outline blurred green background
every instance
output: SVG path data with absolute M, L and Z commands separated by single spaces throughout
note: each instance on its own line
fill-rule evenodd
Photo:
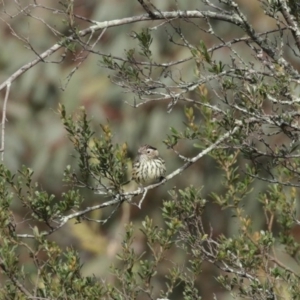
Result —
M 158 148 L 167 165 L 169 173 L 183 164 L 171 150 L 167 149 L 163 142 L 169 132 L 169 127 L 183 128 L 184 115 L 183 108 L 185 103 L 179 103 L 171 112 L 167 114 L 168 101 L 151 102 L 136 109 L 124 102 L 133 103 L 135 95 L 128 93 L 112 83 L 108 77 L 114 74 L 101 66 L 101 59 L 99 55 L 90 54 L 68 82 L 68 76 L 79 61 L 75 59 L 78 51 L 73 54 L 69 52 L 64 60 L 60 62 L 64 50 L 61 50 L 32 68 L 12 83 L 7 109 L 6 137 L 5 148 L 5 163 L 11 171 L 16 171 L 24 164 L 34 170 L 34 180 L 38 181 L 43 189 L 59 197 L 66 188 L 61 180 L 65 165 L 76 163 L 72 156 L 73 150 L 57 112 L 58 103 L 63 103 L 69 113 L 74 113 L 83 105 L 92 121 L 96 136 L 101 133 L 99 123 L 109 123 L 113 130 L 115 143 L 128 143 L 129 154 L 133 159 L 139 146 L 146 143 Z M 141 210 L 134 206 L 124 205 L 106 225 L 85 221 L 77 225 L 74 220 L 49 237 L 63 247 L 71 246 L 79 250 L 82 260 L 84 274 L 97 276 L 109 279 L 108 266 L 116 262 L 116 255 L 120 249 L 125 223 L 133 222 L 136 226 L 135 252 L 142 253 L 146 248 L 144 236 L 139 230 L 140 223 L 146 215 L 150 216 L 158 226 L 163 226 L 161 211 L 163 199 L 168 199 L 167 190 L 173 187 L 182 188 L 191 185 L 203 188 L 203 195 L 208 201 L 210 192 L 222 193 L 220 182 L 221 174 L 211 158 L 207 156 L 163 186 L 149 192 Z M 69 35 L 66 16 L 54 11 L 63 9 L 59 1 L 45 0 L 42 4 L 43 8 L 27 7 L 35 18 L 24 15 L 14 1 L 7 1 L 2 8 L 0 32 L 1 45 L 0 58 L 0 82 L 4 81 L 15 71 L 36 57 L 35 53 L 26 45 L 25 38 L 37 53 L 42 53 L 58 41 L 54 29 Z M 113 20 L 143 14 L 144 12 L 138 1 L 107 0 L 100 1 L 74 0 L 74 14 L 99 21 Z M 141 22 L 109 28 L 94 49 L 107 54 L 124 57 L 125 51 L 138 46 L 136 41 L 129 36 L 133 32 L 139 32 L 144 28 L 157 26 L 160 22 Z M 174 45 L 168 41 L 168 34 L 174 34 L 172 27 L 162 26 L 153 31 L 153 43 L 151 48 L 155 61 L 168 62 L 191 56 L 187 48 Z M 205 212 L 206 222 L 211 224 L 215 237 L 223 233 L 227 235 L 235 233 L 237 229 L 237 222 L 225 211 L 221 211 L 217 205 L 209 204 Z M 216 271 L 210 264 L 203 264 L 203 277 L 199 278 L 198 287 L 204 299 L 212 299 L 212 293 L 217 294 L 220 300 L 231 297 L 222 291 L 215 281 Z M 201 39 L 210 47 L 217 44 L 217 40 L 199 29 L 205 23 L 201 20 L 195 19 L 188 23 L 183 20 L 176 21 L 191 44 L 197 45 Z M 237 1 L 252 24 L 261 31 L 274 26 L 271 19 L 265 19 L 259 1 Z M 152 2 L 162 10 L 185 10 L 208 9 L 199 1 L 186 0 L 172 1 L 157 1 Z M 243 35 L 241 30 L 224 22 L 212 21 L 215 31 L 226 40 Z M 174 74 L 192 81 L 195 77 L 195 66 L 191 62 L 173 67 Z M 26 232 L 28 225 L 25 221 L 26 213 L 18 201 L 13 206 L 18 232 Z M 89 191 L 82 190 L 87 207 L 105 200 Z M 183 155 L 191 156 L 198 152 L 188 143 L 183 142 L 176 147 Z M 161 276 L 167 271 L 161 265 L 161 273 L 155 282 L 157 291 L 164 288 L 164 282 Z M 184 261 L 185 255 L 173 248 L 169 257 L 177 261 Z M 257 211 L 258 201 L 253 201 L 246 204 L 249 215 L 254 215 Z M 90 217 L 100 219 L 109 214 L 110 208 L 93 212 Z M 225 48 L 214 53 L 216 59 L 224 58 L 224 63 L 230 59 Z M 248 60 L 252 58 L 246 47 L 236 45 L 235 49 Z M 30 273 L 30 259 L 21 253 L 19 257 Z M 87 22 L 75 18 L 78 28 L 83 29 L 91 25 Z M 22 8 L 33 3 L 32 1 L 22 1 Z M 256 218 L 257 228 L 261 226 L 262 219 Z M 12 29 L 22 38 L 18 38 L 11 33 Z M 260 191 L 261 186 L 257 184 L 256 193 Z M 5 90 L 0 95 L 3 102 Z

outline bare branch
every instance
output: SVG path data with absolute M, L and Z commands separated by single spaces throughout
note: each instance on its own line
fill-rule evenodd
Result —
M 199 18 L 210 18 L 217 19 L 229 22 L 238 25 L 242 21 L 236 16 L 224 15 L 212 12 L 188 11 L 184 12 L 181 11 L 177 12 L 168 12 L 154 13 L 157 20 L 162 19 Z M 138 16 L 115 20 L 102 22 L 98 22 L 94 21 L 94 24 L 96 24 L 78 32 L 78 36 L 81 37 L 85 36 L 93 32 L 103 29 L 133 23 L 152 20 L 152 18 L 148 15 L 142 15 Z M 35 65 L 44 59 L 50 56 L 58 50 L 63 47 L 63 43 L 59 42 L 54 45 L 44 52 L 40 54 L 37 58 L 26 64 L 20 68 L 1 84 L 0 85 L 0 92 L 9 82 L 11 83 L 15 80 L 21 75 L 27 71 Z M 74 34 L 65 38 L 70 42 L 76 41 L 76 35 Z

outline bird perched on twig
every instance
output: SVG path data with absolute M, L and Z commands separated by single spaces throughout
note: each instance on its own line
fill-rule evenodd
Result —
M 160 181 L 165 177 L 166 171 L 165 161 L 161 158 L 157 149 L 149 145 L 142 145 L 138 150 L 138 156 L 135 160 L 133 164 L 132 173 L 132 180 L 133 180 L 140 185 L 145 185 L 155 183 Z

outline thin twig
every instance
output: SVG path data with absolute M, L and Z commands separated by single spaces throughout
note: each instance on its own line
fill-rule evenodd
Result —
M 67 81 L 65 85 L 62 89 L 64 91 L 66 88 L 69 82 L 76 71 L 78 70 L 81 65 L 88 57 L 91 52 L 91 51 L 100 40 L 104 34 L 107 28 L 104 28 L 103 30 L 91 47 L 88 51 L 88 52 L 80 61 L 71 71 L 69 75 L 68 75 L 66 79 Z M 95 32 L 91 32 L 89 39 L 86 44 L 89 44 L 89 42 L 93 36 L 93 33 Z M 78 56 L 80 56 L 83 52 L 85 49 L 81 51 Z
M 2 161 L 4 160 L 4 156 L 5 138 L 5 131 L 6 113 L 6 109 L 9 95 L 11 84 L 12 83 L 8 82 L 6 87 L 6 91 L 3 106 L 2 116 L 1 129 L 1 145 L 0 152 L 2 152 L 1 155 L 1 159 Z
M 146 196 L 148 190 L 144 190 L 141 200 L 139 202 L 138 207 L 141 209 L 142 204 Z

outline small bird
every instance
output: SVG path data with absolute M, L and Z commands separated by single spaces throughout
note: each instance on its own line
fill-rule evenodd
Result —
M 132 175 L 132 180 L 133 180 L 140 185 L 145 185 L 150 184 L 161 181 L 164 177 L 166 173 L 166 169 L 165 162 L 159 155 L 159 153 L 157 149 L 147 144 L 142 146 L 138 150 L 138 156 L 135 160 L 133 164 Z

